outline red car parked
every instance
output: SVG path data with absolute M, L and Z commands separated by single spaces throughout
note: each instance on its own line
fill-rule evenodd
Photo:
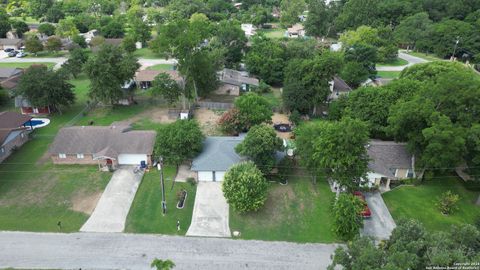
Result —
M 363 218 L 370 218 L 371 216 L 371 212 L 365 199 L 365 196 L 360 191 L 356 191 L 352 194 L 355 196 L 364 204 L 364 208 L 360 213 Z

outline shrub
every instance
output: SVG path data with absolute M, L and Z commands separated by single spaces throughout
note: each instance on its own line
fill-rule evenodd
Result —
M 295 125 L 296 125 L 300 124 L 301 118 L 301 114 L 296 110 L 295 110 L 290 114 L 289 118 L 290 122 L 291 122 Z
M 196 184 L 196 182 L 195 178 L 191 177 L 190 177 L 186 179 L 186 182 L 192 185 L 193 186 L 197 185 Z
M 234 210 L 241 213 L 251 211 L 256 211 L 263 206 L 267 198 L 267 192 L 268 184 L 261 171 L 256 167 L 254 163 L 251 161 L 237 164 L 230 168 L 225 175 L 223 184 L 222 185 L 223 192 L 226 199 L 230 206 L 232 206 Z
M 219 119 L 218 124 L 219 124 L 222 131 L 223 132 L 230 135 L 235 135 L 242 131 L 241 123 L 240 122 L 239 117 L 239 113 L 238 109 L 234 108 L 222 114 L 224 115 Z
M 456 206 L 457 202 L 460 200 L 460 196 L 457 194 L 452 193 L 450 190 L 445 192 L 438 198 L 437 206 L 442 213 L 446 215 L 447 215 L 458 209 L 458 206 Z

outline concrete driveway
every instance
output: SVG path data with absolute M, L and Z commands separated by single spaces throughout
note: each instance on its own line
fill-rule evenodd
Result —
M 364 227 L 361 233 L 363 235 L 369 236 L 373 237 L 378 240 L 388 239 L 396 225 L 381 195 L 378 191 L 374 193 L 366 193 L 365 195 L 367 203 L 372 213 L 371 218 L 364 220 Z
M 186 234 L 188 236 L 222 237 L 231 237 L 231 234 L 229 226 L 229 206 L 223 194 L 221 187 L 221 182 L 198 182 L 197 189 L 191 224 Z
M 116 170 L 101 197 L 94 211 L 90 217 L 80 230 L 83 232 L 123 232 L 127 216 L 136 193 L 143 176 L 143 172 L 135 173 L 133 172 L 134 168 L 133 166 L 126 166 Z
M 409 62 L 408 63 L 407 65 L 399 66 L 381 66 L 377 67 L 377 71 L 401 71 L 406 68 L 413 65 L 422 63 L 426 63 L 430 61 L 414 56 L 408 54 L 404 52 L 399 52 L 398 57 Z

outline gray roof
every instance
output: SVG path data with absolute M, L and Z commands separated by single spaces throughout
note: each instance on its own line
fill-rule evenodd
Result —
M 352 90 L 351 88 L 344 80 L 337 76 L 334 76 L 333 83 L 334 81 L 333 87 L 333 91 L 336 92 L 349 92 Z
M 243 141 L 244 137 L 208 137 L 204 140 L 204 144 L 202 153 L 193 160 L 191 170 L 194 171 L 226 171 L 233 165 L 247 159 L 238 155 L 235 151 L 236 146 Z
M 388 141 L 372 140 L 369 144 L 367 151 L 369 156 L 371 160 L 368 165 L 370 170 L 376 173 L 378 173 L 390 178 L 395 179 L 395 169 L 412 169 L 412 155 L 408 151 L 405 143 L 397 143 L 392 141 Z
M 19 75 L 23 73 L 23 69 L 17 68 L 0 68 L 0 79 L 5 79 L 9 78 L 13 76 Z
M 259 84 L 259 80 L 255 78 L 253 78 L 246 76 L 239 71 L 234 70 L 226 68 L 219 72 L 219 79 L 222 83 L 234 85 L 238 86 L 242 86 L 244 84 L 258 86 Z
M 67 154 L 75 154 L 79 153 L 86 154 L 91 154 L 95 157 L 107 156 L 108 157 L 116 158 L 118 154 L 147 154 L 152 155 L 156 136 L 156 131 L 134 131 L 128 126 L 111 126 L 78 126 L 62 128 L 58 133 L 54 141 L 49 150 L 49 153 L 54 154 L 64 153 Z

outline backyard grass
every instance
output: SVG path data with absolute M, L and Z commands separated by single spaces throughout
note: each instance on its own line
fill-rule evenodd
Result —
M 10 19 L 19 21 L 23 21 L 28 24 L 36 24 L 41 23 L 38 20 L 31 17 L 10 17 Z
M 173 65 L 167 64 L 159 64 L 157 65 L 151 66 L 146 69 L 150 70 L 173 70 Z
M 161 199 L 160 176 L 158 170 L 153 170 L 145 174 L 141 184 L 137 192 L 133 203 L 127 218 L 125 231 L 133 233 L 149 233 L 170 234 L 185 235 L 191 222 L 193 207 L 195 198 L 196 186 L 186 183 L 175 182 L 172 190 L 172 180 L 175 175 L 175 168 L 166 166 L 164 174 L 165 180 L 165 188 L 167 208 L 167 213 L 164 217 L 162 214 Z M 187 190 L 187 196 L 186 203 L 183 209 L 176 209 L 177 200 L 177 193 L 183 189 Z M 181 230 L 178 232 L 176 226 L 177 220 L 180 221 Z
M 393 61 L 387 62 L 377 63 L 377 66 L 403 66 L 408 64 L 408 61 L 405 60 L 400 58 L 397 58 Z
M 52 68 L 55 64 L 56 63 L 46 62 L 17 62 L 19 63 L 11 62 L 0 62 L 0 68 L 27 68 L 31 66 L 32 65 L 45 65 L 49 68 Z
M 424 181 L 423 184 L 416 186 L 403 186 L 382 195 L 393 217 L 397 221 L 402 218 L 415 219 L 420 220 L 429 231 L 445 231 L 450 229 L 452 225 L 467 223 L 473 224 L 475 218 L 480 215 L 480 206 L 476 206 L 475 202 L 480 193 L 467 190 L 459 178 L 454 176 L 449 177 L 440 177 L 433 179 Z M 461 196 L 461 198 L 458 204 L 459 210 L 448 216 L 442 215 L 436 206 L 437 198 L 444 192 L 449 190 Z
M 232 232 L 237 231 L 241 232 L 241 238 L 245 239 L 249 239 L 302 242 L 317 242 L 330 243 L 339 241 L 332 230 L 333 226 L 333 219 L 331 215 L 331 206 L 334 199 L 335 195 L 330 189 L 326 181 L 319 181 L 315 187 L 310 178 L 303 176 L 292 176 L 287 186 L 283 186 L 276 183 L 272 183 L 269 188 L 269 194 L 265 206 L 255 213 L 239 214 L 230 209 L 230 228 Z
M 428 54 L 420 52 L 409 51 L 407 53 L 413 56 L 414 56 L 425 59 L 425 60 L 434 61 L 442 61 L 445 60 L 438 57 L 433 54 Z
M 276 108 L 280 108 L 282 105 L 282 93 L 281 93 L 279 88 L 272 88 L 272 90 L 271 91 L 267 93 L 263 93 L 262 96 L 264 96 L 269 102 L 272 107 Z
M 88 218 L 91 208 L 84 206 L 91 204 L 96 196 L 103 191 L 112 174 L 98 172 L 97 166 L 53 165 L 46 153 L 49 146 L 60 128 L 72 121 L 84 107 L 85 103 L 88 80 L 81 76 L 79 78 L 71 81 L 76 87 L 77 100 L 76 104 L 62 113 L 49 116 L 51 121 L 49 125 L 34 131 L 34 138 L 22 146 L 0 165 L 0 230 L 53 231 L 58 231 L 57 222 L 61 221 L 62 225 L 61 232 L 67 232 L 77 231 Z
M 401 71 L 379 71 L 378 70 L 377 75 L 383 78 L 392 79 L 398 78 L 400 75 Z
M 285 37 L 285 33 L 286 29 L 278 28 L 275 28 L 271 29 L 258 29 L 257 32 L 260 33 L 264 33 L 266 37 L 270 38 L 277 39 Z
M 155 53 L 148 48 L 143 48 L 141 49 L 137 49 L 134 53 L 135 56 L 140 58 L 153 59 L 160 58 L 164 58 L 166 57 L 162 54 L 159 54 Z

